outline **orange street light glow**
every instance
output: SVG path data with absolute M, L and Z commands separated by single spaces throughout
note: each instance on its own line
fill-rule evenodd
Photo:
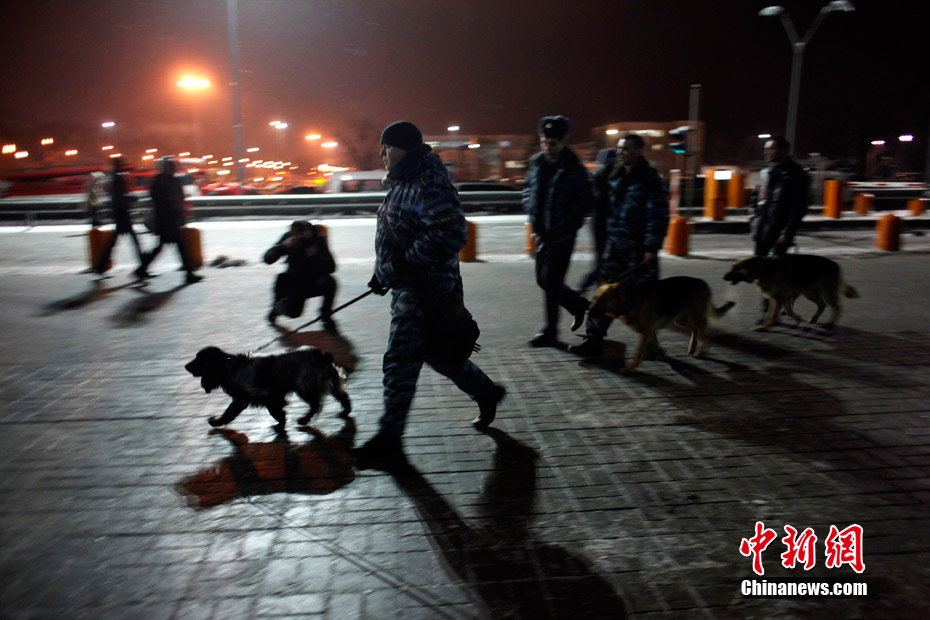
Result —
M 338 144 L 338 143 L 334 141 L 329 141 L 331 142 L 325 142 L 321 144 L 321 147 L 326 148 L 333 148 L 339 145 Z
M 322 138 L 323 137 L 319 134 L 312 134 L 305 136 L 306 141 L 307 140 L 318 140 Z
M 197 89 L 208 88 L 210 84 L 209 80 L 191 77 L 186 77 L 176 83 L 180 87 L 190 89 Z

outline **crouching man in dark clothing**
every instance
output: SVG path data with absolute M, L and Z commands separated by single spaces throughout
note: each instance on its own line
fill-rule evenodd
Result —
M 434 349 L 444 344 L 428 341 L 428 326 L 435 324 L 442 309 L 433 302 L 438 299 L 462 301 L 463 288 L 457 255 L 467 241 L 467 224 L 455 189 L 443 162 L 422 139 L 421 131 L 409 121 L 398 121 L 388 126 L 381 135 L 381 153 L 387 172 L 388 193 L 379 208 L 375 240 L 376 256 L 374 274 L 369 283 L 371 289 L 382 296 L 391 290 L 391 321 L 387 347 L 383 360 L 384 412 L 380 419 L 378 433 L 354 452 L 360 468 L 371 467 L 383 469 L 403 465 L 402 437 L 420 373 L 425 362 L 477 402 L 479 413 L 472 423 L 477 429 L 485 429 L 494 420 L 498 403 L 503 399 L 506 390 L 496 384 L 468 357 L 442 360 Z
M 337 286 L 335 279 L 331 274 L 335 272 L 336 266 L 325 236 L 318 227 L 307 221 L 299 220 L 292 223 L 291 228 L 276 244 L 265 252 L 264 261 L 268 264 L 272 264 L 285 255 L 289 269 L 277 276 L 274 287 L 274 296 L 272 308 L 268 315 L 269 322 L 274 323 L 281 314 L 295 319 L 301 315 L 307 299 L 322 296 L 321 314 L 324 327 L 328 329 L 335 329 L 335 324 L 331 317 Z

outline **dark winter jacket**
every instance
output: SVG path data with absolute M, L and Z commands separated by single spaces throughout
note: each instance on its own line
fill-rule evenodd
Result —
M 593 202 L 592 192 L 588 172 L 576 154 L 569 147 L 563 147 L 555 161 L 550 161 L 543 152 L 530 159 L 522 196 L 522 204 L 534 233 L 544 242 L 556 244 L 562 242 L 573 240 Z
M 750 201 L 752 237 L 758 247 L 766 252 L 774 246 L 780 236 L 784 236 L 790 246 L 808 208 L 810 179 L 806 171 L 793 159 L 789 157 L 783 162 L 770 166 L 762 171 L 759 184 L 754 191 Z
M 387 177 L 390 188 L 383 202 L 379 208 L 375 242 L 376 253 L 375 276 L 384 287 L 397 289 L 424 286 L 440 292 L 452 292 L 460 278 L 458 253 L 465 245 L 467 238 L 467 225 L 458 197 L 447 170 L 439 156 L 433 153 L 428 145 L 422 145 L 407 153 L 404 158 Z
M 267 264 L 272 264 L 283 256 L 287 256 L 288 272 L 296 274 L 299 278 L 310 279 L 331 274 L 336 270 L 335 261 L 328 247 L 327 238 L 312 224 L 310 230 L 303 234 L 296 234 L 290 231 L 283 235 L 280 240 L 265 253 L 264 260 Z M 292 237 L 296 239 L 289 244 L 284 243 Z
M 149 193 L 153 203 L 154 232 L 161 237 L 173 240 L 180 235 L 179 229 L 186 224 L 183 212 L 183 205 L 185 198 L 182 185 L 179 179 L 171 174 L 159 173 L 153 180 Z
M 109 185 L 110 202 L 113 219 L 118 230 L 122 231 L 131 228 L 131 219 L 130 208 L 133 200 L 130 196 L 126 194 L 126 184 L 125 175 L 118 173 L 110 174 Z
M 640 262 L 645 252 L 658 252 L 662 245 L 669 223 L 669 210 L 665 185 L 658 173 L 644 157 L 640 157 L 628 168 L 616 165 L 610 172 L 607 179 L 611 204 L 607 222 L 608 243 L 606 253 L 615 257 L 626 256 L 631 264 Z

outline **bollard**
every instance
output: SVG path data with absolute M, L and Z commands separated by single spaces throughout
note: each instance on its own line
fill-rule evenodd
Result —
M 745 175 L 737 173 L 732 175 L 728 183 L 728 195 L 727 206 L 734 208 L 743 208 L 747 206 L 747 193 L 744 187 L 745 179 Z
M 845 186 L 845 182 L 841 180 L 830 179 L 825 181 L 824 192 L 824 205 L 823 216 L 838 219 L 840 219 L 843 205 L 843 193 Z
M 922 215 L 926 211 L 927 205 L 930 201 L 930 199 L 924 198 L 915 198 L 908 201 L 908 208 L 910 215 L 916 217 Z
M 666 253 L 675 256 L 687 256 L 689 249 L 690 222 L 684 217 L 674 217 L 670 221 L 664 249 Z
M 726 198 L 719 195 L 718 197 L 705 201 L 704 216 L 714 221 L 723 221 L 725 218 L 726 202 Z
M 191 267 L 195 268 L 199 268 L 203 266 L 203 259 L 201 233 L 199 229 L 187 226 L 183 226 L 180 230 L 180 238 L 179 242 L 184 244 L 186 255 Z
M 878 219 L 876 227 L 876 247 L 881 250 L 886 251 L 900 251 L 900 241 L 901 219 L 893 214 L 888 214 Z
M 534 256 L 535 254 L 536 237 L 532 229 L 532 226 L 527 222 L 525 225 L 525 232 L 526 230 L 524 250 L 529 256 Z
M 95 267 L 100 259 L 105 247 L 115 234 L 115 230 L 103 230 L 99 227 L 92 227 L 88 234 L 89 250 L 88 256 L 91 268 Z M 104 271 L 111 269 L 113 264 L 111 255 L 104 268 Z
M 467 238 L 465 246 L 459 251 L 459 262 L 473 262 L 477 260 L 477 227 L 472 221 L 466 221 L 467 227 Z
M 853 207 L 854 212 L 861 215 L 866 215 L 874 210 L 874 195 L 869 193 L 860 193 L 855 195 Z

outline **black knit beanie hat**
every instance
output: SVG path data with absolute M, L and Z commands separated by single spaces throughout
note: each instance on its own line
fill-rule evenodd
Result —
M 383 131 L 381 137 L 381 144 L 385 144 L 393 146 L 409 151 L 414 149 L 423 143 L 421 131 L 412 123 L 408 121 L 397 121 L 387 126 Z
M 571 122 L 569 118 L 559 115 L 557 116 L 548 116 L 544 117 L 539 121 L 538 128 L 538 134 L 550 138 L 561 140 L 565 140 L 570 133 L 571 129 Z

